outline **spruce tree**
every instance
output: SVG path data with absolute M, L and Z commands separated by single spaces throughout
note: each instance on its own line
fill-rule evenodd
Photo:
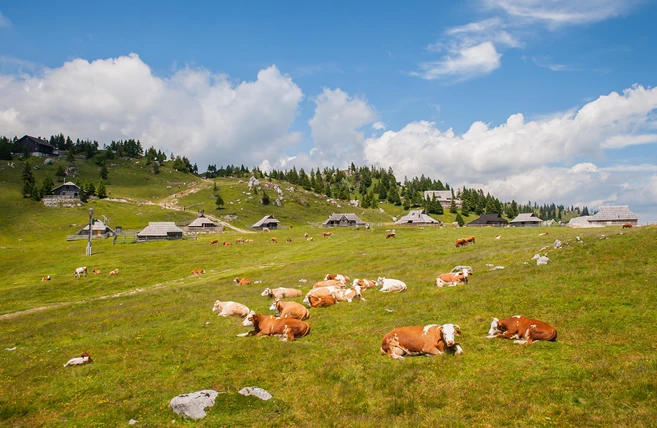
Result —
M 100 180 L 98 187 L 96 191 L 96 194 L 99 199 L 103 199 L 107 197 L 106 187 L 103 180 Z
M 24 198 L 31 196 L 35 193 L 38 193 L 35 187 L 35 179 L 30 166 L 29 162 L 25 161 L 23 165 L 23 169 L 22 174 L 23 185 L 22 194 Z
M 58 179 L 63 182 L 65 177 L 66 177 L 66 173 L 64 167 L 61 165 L 59 165 L 57 170 L 55 174 Z
M 42 184 L 41 191 L 41 196 L 50 195 L 52 192 L 53 187 L 54 189 L 54 183 L 52 179 L 48 176 L 44 179 L 44 180 Z
M 220 195 L 218 194 L 216 195 L 215 204 L 217 205 L 217 209 L 221 208 L 224 204 L 224 202 Z
M 104 162 L 101 166 L 100 172 L 99 174 L 101 179 L 103 180 L 107 180 L 108 176 L 108 170 Z
M 465 223 L 460 213 L 457 213 L 455 220 L 459 225 L 461 227 L 463 227 Z

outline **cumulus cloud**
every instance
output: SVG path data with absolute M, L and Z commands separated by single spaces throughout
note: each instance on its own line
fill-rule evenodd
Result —
M 464 134 L 456 135 L 452 129 L 442 132 L 433 122 L 419 121 L 410 123 L 398 131 L 388 130 L 379 136 L 366 139 L 366 162 L 385 167 L 392 165 L 397 175 L 410 177 L 425 174 L 449 182 L 484 188 L 504 200 L 560 201 L 627 201 L 628 195 L 639 194 L 630 190 L 645 187 L 655 171 L 644 167 L 643 171 L 631 168 L 609 169 L 601 168 L 590 162 L 577 162 L 578 159 L 603 159 L 607 149 L 657 142 L 657 121 L 654 114 L 657 107 L 657 89 L 634 86 L 619 94 L 615 92 L 598 98 L 577 110 L 549 118 L 527 121 L 521 113 L 510 116 L 505 123 L 494 127 L 482 122 L 474 122 Z
M 9 19 L 2 14 L 2 12 L 0 12 L 0 28 L 7 28 L 11 27 L 11 23 Z
M 89 62 L 82 59 L 75 59 L 58 68 L 44 70 L 39 74 L 0 74 L 0 128 L 4 134 L 15 135 L 26 134 L 48 136 L 55 133 L 94 139 L 103 142 L 124 138 L 139 138 L 144 144 L 191 157 L 203 157 L 203 163 L 243 163 L 249 165 L 259 164 L 263 158 L 278 156 L 280 152 L 299 143 L 300 134 L 288 131 L 297 116 L 298 105 L 303 98 L 302 90 L 288 77 L 273 66 L 260 70 L 255 81 L 233 82 L 228 76 L 215 74 L 203 69 L 184 68 L 167 77 L 158 77 L 135 53 L 126 56 Z

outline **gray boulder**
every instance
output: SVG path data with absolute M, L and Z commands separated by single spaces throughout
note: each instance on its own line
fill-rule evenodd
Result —
M 554 243 L 554 249 L 558 249 L 562 247 L 562 241 L 561 241 L 558 239 L 556 239 Z
M 204 390 L 186 394 L 182 394 L 172 399 L 169 404 L 173 411 L 177 414 L 196 420 L 204 418 L 206 415 L 205 408 L 213 406 L 215 402 L 218 392 L 213 390 Z
M 532 260 L 536 260 L 540 258 L 540 255 L 539 254 L 535 254 L 531 259 Z
M 272 398 L 272 395 L 265 390 L 261 388 L 257 387 L 245 387 L 239 391 L 238 390 L 239 394 L 246 396 L 252 395 L 266 401 Z
M 550 260 L 549 258 L 545 256 L 542 256 L 537 259 L 537 265 L 547 265 Z

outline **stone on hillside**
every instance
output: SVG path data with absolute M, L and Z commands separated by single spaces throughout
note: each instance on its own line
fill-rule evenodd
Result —
M 239 391 L 239 394 L 246 396 L 252 395 L 266 401 L 272 398 L 272 395 L 265 390 L 261 388 L 257 387 L 245 387 Z
M 51 158 L 46 158 L 44 161 L 44 165 L 51 165 L 53 163 L 53 159 Z
M 540 255 L 539 254 L 535 254 L 531 259 L 531 260 L 535 260 L 539 259 Z
M 128 425 L 133 425 L 137 423 L 138 423 L 138 421 L 134 419 L 130 419 L 128 423 L 130 424 Z
M 278 198 L 274 201 L 274 205 L 278 207 L 281 207 L 282 205 L 281 199 L 279 198 Z
M 213 406 L 215 402 L 218 392 L 213 390 L 204 390 L 186 394 L 182 394 L 172 399 L 169 404 L 172 409 L 175 413 L 195 420 L 203 418 L 206 416 L 205 408 Z
M 562 246 L 562 241 L 561 241 L 558 239 L 556 239 L 554 243 L 554 248 L 557 249 L 561 248 Z
M 496 266 L 492 268 L 491 267 L 490 271 L 501 270 L 505 269 L 505 267 L 503 266 Z
M 550 260 L 549 258 L 545 256 L 542 256 L 537 259 L 537 265 L 547 265 Z

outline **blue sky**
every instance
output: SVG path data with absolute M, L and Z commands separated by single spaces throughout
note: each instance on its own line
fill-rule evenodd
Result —
M 656 153 L 657 61 L 654 24 L 657 20 L 656 0 L 468 0 L 460 2 L 416 2 L 402 7 L 399 2 L 212 2 L 190 6 L 175 2 L 114 2 L 110 5 L 85 2 L 17 2 L 0 4 L 0 121 L 0 135 L 48 135 L 60 132 L 101 141 L 133 137 L 170 152 L 185 154 L 203 169 L 208 163 L 258 165 L 265 168 L 339 166 L 352 161 L 393 168 L 399 177 L 424 174 L 460 186 L 480 186 L 503 199 L 589 205 L 628 204 L 646 221 L 657 221 L 657 158 Z

